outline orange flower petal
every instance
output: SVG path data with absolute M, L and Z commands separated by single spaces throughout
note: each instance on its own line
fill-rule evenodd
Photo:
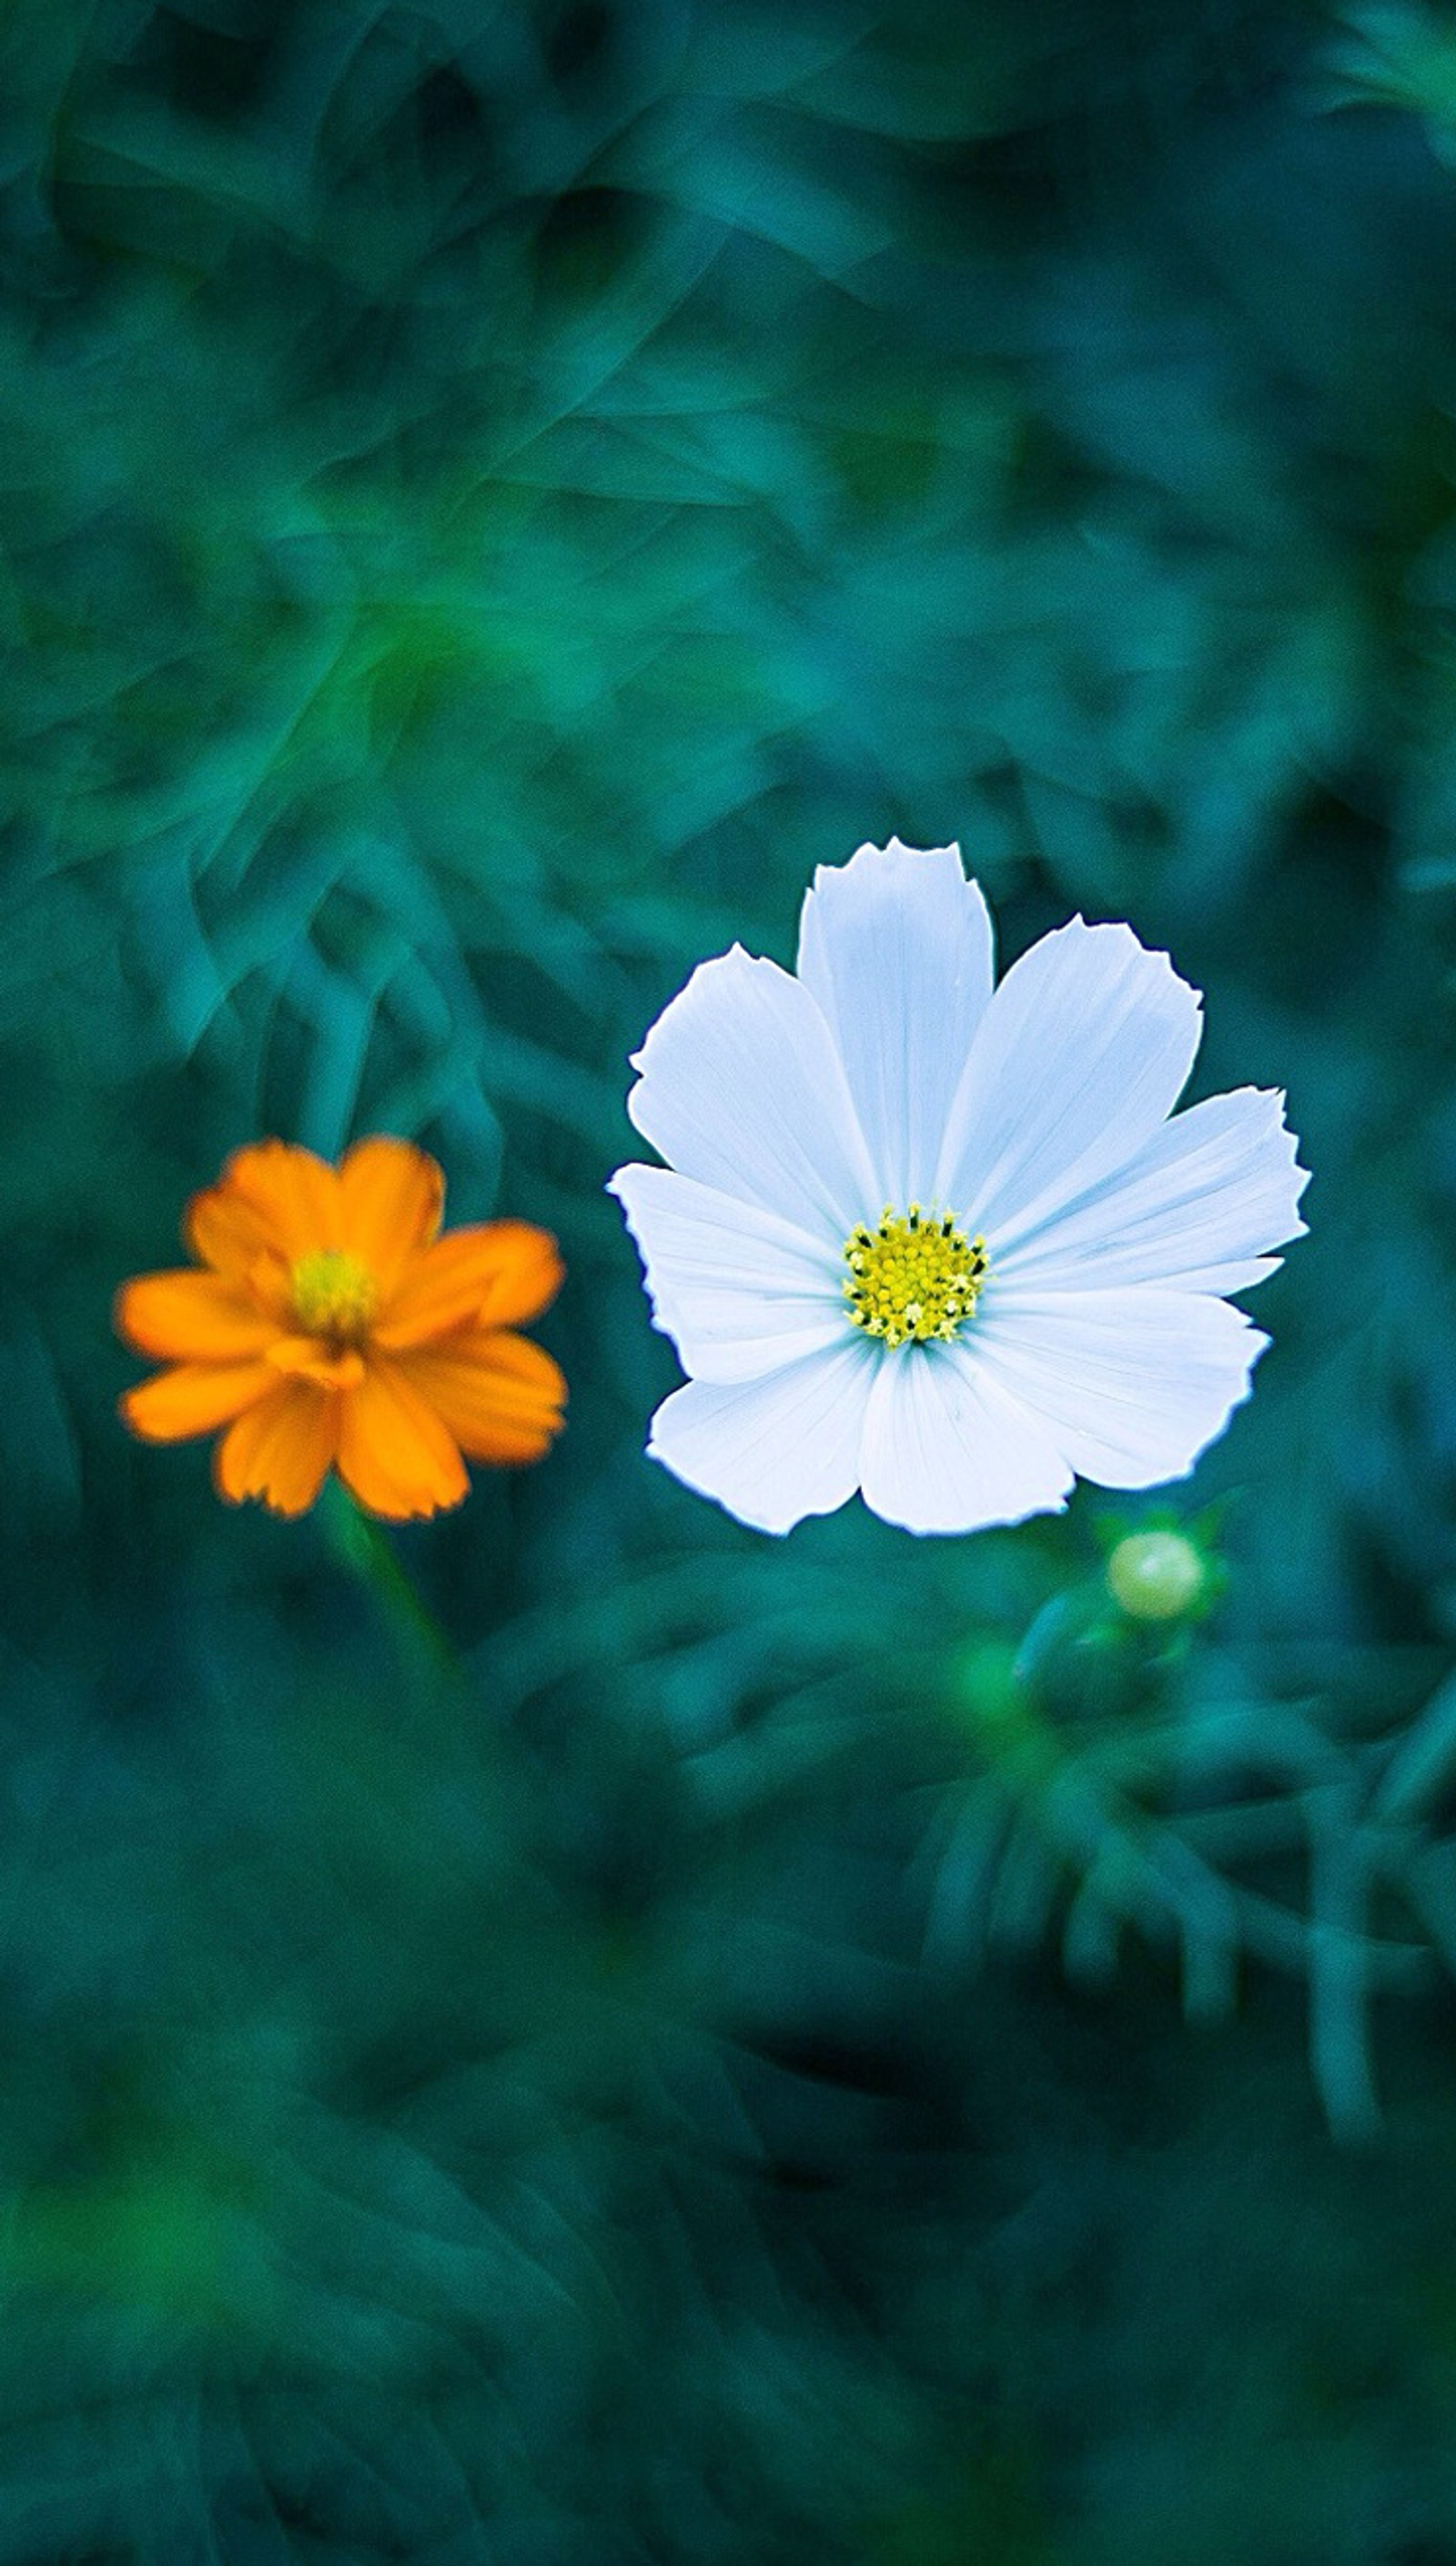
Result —
M 219 1275 L 184 1269 L 137 1276 L 119 1289 L 114 1304 L 114 1322 L 119 1333 L 137 1351 L 150 1356 L 182 1362 L 225 1363 L 260 1354 L 276 1330 L 268 1318 Z
M 543 1229 L 515 1219 L 463 1226 L 434 1241 L 404 1273 L 399 1288 L 372 1332 L 375 1343 L 393 1352 L 419 1346 L 466 1324 L 496 1327 L 534 1318 L 552 1300 L 565 1275 L 555 1239 Z
M 259 1209 L 242 1195 L 229 1189 L 224 1181 L 192 1196 L 185 1209 L 182 1233 L 185 1242 L 200 1261 L 239 1285 L 244 1282 L 264 1251 L 280 1252 L 271 1225 Z
M 247 1288 L 255 1304 L 281 1329 L 291 1332 L 297 1325 L 293 1309 L 289 1265 L 276 1251 L 266 1250 L 255 1257 L 247 1272 Z
M 361 1504 L 376 1514 L 397 1519 L 428 1514 L 459 1503 L 468 1491 L 468 1479 L 457 1445 L 444 1423 L 396 1365 L 370 1351 L 363 1385 L 343 1398 L 338 1459 L 339 1473 Z
M 539 1459 L 562 1426 L 568 1387 L 558 1364 L 534 1342 L 507 1331 L 460 1331 L 443 1346 L 427 1348 L 399 1357 L 399 1368 L 439 1416 L 468 1457 L 502 1466 Z
M 350 1347 L 332 1356 L 319 1338 L 294 1335 L 276 1339 L 269 1345 L 267 1358 L 277 1371 L 291 1377 L 304 1378 L 324 1389 L 339 1391 L 356 1389 L 364 1378 L 364 1363 L 359 1352 Z
M 250 1496 L 260 1498 L 275 1512 L 293 1517 L 312 1506 L 335 1455 L 339 1437 L 341 1399 L 300 1381 L 278 1382 L 276 1374 L 271 1393 L 234 1421 L 214 1450 L 213 1478 L 219 1494 L 235 1504 Z
M 381 1295 L 390 1292 L 409 1259 L 430 1245 L 438 1233 L 444 1198 L 444 1177 L 436 1161 L 413 1144 L 388 1136 L 375 1136 L 357 1143 L 345 1155 L 338 1172 L 343 1210 L 343 1247 L 365 1262 L 377 1281 Z
M 312 1250 L 342 1246 L 342 1203 L 337 1171 L 310 1150 L 272 1139 L 238 1150 L 227 1161 L 217 1191 L 232 1195 L 260 1224 L 261 1245 L 273 1246 L 292 1262 Z
M 206 1433 L 235 1417 L 277 1387 L 278 1375 L 266 1362 L 225 1365 L 183 1364 L 154 1376 L 123 1395 L 119 1404 L 120 1413 L 131 1430 L 147 1441 L 179 1440 Z

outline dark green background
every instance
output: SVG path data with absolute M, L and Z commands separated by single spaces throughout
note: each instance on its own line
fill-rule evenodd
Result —
M 1453 911 L 1456 907 L 1456 20 L 1417 7 L 1199 0 L 765 1 L 0 0 L 0 756 L 4 760 L 0 1848 L 0 2566 L 426 2559 L 434 2566 L 1451 2566 L 1456 2557 L 1456 1687 Z M 1082 1490 L 1066 1518 L 958 1544 L 916 1543 L 851 1509 L 777 1543 L 745 1532 L 642 1460 L 646 1414 L 675 1378 L 604 1178 L 628 1154 L 625 1054 L 694 961 L 736 937 L 787 960 L 809 872 L 886 835 L 963 842 L 1013 952 L 1074 909 L 1126 919 L 1209 993 L 1199 1087 L 1285 1085 L 1310 1167 L 1309 1236 L 1256 1305 L 1275 1340 L 1252 1402 L 1173 1505 L 1224 1562 L 1217 1610 L 1163 1641 L 1118 1622 L 1100 1561 L 1140 1507 Z M 347 1523 L 221 1507 L 203 1449 L 135 1446 L 113 1411 L 137 1369 L 109 1333 L 119 1279 L 173 1260 L 180 1204 L 241 1141 L 272 1131 L 328 1151 L 383 1128 L 438 1154 L 456 1220 L 509 1210 L 557 1230 L 571 1276 L 542 1332 L 572 1379 L 569 1434 L 536 1472 L 490 1477 L 455 1518 L 351 1547 Z

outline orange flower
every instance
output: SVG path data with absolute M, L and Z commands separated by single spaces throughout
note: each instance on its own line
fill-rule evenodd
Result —
M 115 1323 L 130 1347 L 169 1366 L 123 1396 L 120 1412 L 134 1433 L 152 1442 L 184 1439 L 225 1427 L 213 1456 L 216 1489 L 232 1503 L 254 1495 L 280 1514 L 297 1515 L 312 1505 L 331 1466 L 369 1513 L 400 1520 L 455 1506 L 469 1490 L 462 1457 L 502 1465 L 539 1459 L 561 1425 L 567 1386 L 554 1359 L 513 1328 L 543 1311 L 564 1278 L 554 1239 L 524 1221 L 496 1220 L 438 1235 L 445 1187 L 439 1165 L 413 1144 L 381 1135 L 356 1143 L 336 1169 L 309 1150 L 271 1139 L 234 1153 L 217 1183 L 188 1202 L 183 1235 L 202 1267 L 142 1275 L 121 1287 Z

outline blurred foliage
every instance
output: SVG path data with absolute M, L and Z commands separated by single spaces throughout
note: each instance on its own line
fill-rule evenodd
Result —
M 1456 903 L 1456 17 L 1435 7 L 1259 0 L 0 0 L 0 754 L 5 776 L 0 1481 L 5 1489 L 0 2159 L 0 2564 L 426 2558 L 541 2566 L 821 2558 L 853 2566 L 1451 2566 L 1456 2229 L 1451 2207 L 1456 1850 L 1453 907 Z M 854 1510 L 775 1544 L 745 1533 L 643 1463 L 644 1417 L 674 1377 L 603 1179 L 628 1154 L 624 1055 L 694 961 L 735 937 L 786 959 L 811 866 L 887 835 L 963 842 L 1014 951 L 1073 909 L 1126 917 L 1209 993 L 1200 1086 L 1286 1084 L 1311 1166 L 1310 1235 L 1257 1305 L 1275 1340 L 1254 1396 L 1172 1514 L 1080 1495 L 1068 1517 L 966 1544 L 909 1543 Z M 273 1130 L 329 1152 L 374 1128 L 417 1136 L 446 1164 L 454 1219 L 506 1208 L 559 1231 L 571 1280 L 545 1330 L 574 1384 L 570 1434 L 546 1465 L 397 1540 L 217 1506 L 202 1449 L 140 1450 L 116 1424 L 115 1283 L 170 1259 L 181 1202 L 240 1141 Z M 1197 1617 L 1121 1611 L 1105 1555 L 1139 1528 L 1187 1530 L 1217 1569 Z

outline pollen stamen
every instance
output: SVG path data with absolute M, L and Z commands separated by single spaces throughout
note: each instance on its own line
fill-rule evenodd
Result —
M 911 1342 L 952 1341 L 973 1312 L 989 1269 L 983 1238 L 968 1239 L 951 1217 L 912 1202 L 903 1216 L 887 1204 L 873 1229 L 862 1223 L 851 1232 L 843 1249 L 849 1272 L 844 1287 L 849 1321 L 892 1348 Z
M 364 1335 L 377 1307 L 378 1291 L 373 1275 L 361 1259 L 343 1250 L 323 1249 L 309 1252 L 291 1267 L 290 1296 L 294 1315 L 304 1333 L 323 1337 L 335 1348 L 357 1344 Z

